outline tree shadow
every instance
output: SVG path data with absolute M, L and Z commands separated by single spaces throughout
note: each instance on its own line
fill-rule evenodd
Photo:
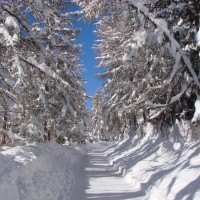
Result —
M 90 156 L 90 160 L 89 164 L 86 169 L 87 177 L 87 182 L 90 184 L 91 179 L 106 178 L 110 179 L 115 178 L 119 179 L 122 178 L 122 173 L 117 166 L 113 164 L 109 164 L 109 159 L 101 153 L 97 152 L 95 153 L 93 152 Z M 90 192 L 86 193 L 86 199 L 105 200 L 113 200 L 111 199 L 117 200 L 121 200 L 136 199 L 145 195 L 145 193 L 141 191 L 134 191 L 134 186 L 132 190 L 127 191 L 123 191 L 123 188 L 118 191 L 117 190 L 114 185 L 113 188 L 113 193 L 112 190 L 107 189 L 107 184 L 109 184 L 105 182 L 101 183 L 104 185 L 105 183 L 105 187 L 100 193 L 97 188 L 97 191 Z M 93 186 L 89 184 L 88 188 L 89 189 Z M 84 199 L 83 197 L 81 200 Z
M 133 192 L 119 193 L 111 193 L 95 194 L 88 194 L 87 197 L 88 199 L 103 200 L 127 200 L 132 199 L 134 198 L 135 200 L 139 199 L 137 200 L 142 199 L 140 200 L 145 199 L 140 197 L 144 197 L 145 194 L 140 191 L 137 192 Z
M 82 200 L 87 199 L 86 194 L 86 190 L 88 189 L 89 185 L 89 181 L 86 175 L 86 171 L 85 169 L 89 160 L 88 156 L 87 155 L 80 159 L 77 163 L 75 163 L 73 170 L 74 170 L 73 174 L 75 175 L 74 178 L 72 185 L 71 191 L 71 195 L 70 199 L 73 200 Z M 80 164 L 81 162 L 81 166 Z
M 102 193 L 88 194 L 87 192 L 86 197 L 89 199 L 105 200 L 109 200 L 116 199 L 114 200 L 135 199 L 147 199 L 148 195 L 150 195 L 151 190 L 156 186 L 157 182 L 162 181 L 168 176 L 169 185 L 167 187 L 165 192 L 167 196 L 171 194 L 172 191 L 176 185 L 176 181 L 180 178 L 173 174 L 174 171 L 180 172 L 182 170 L 191 168 L 199 168 L 198 163 L 193 166 L 189 160 L 199 155 L 200 152 L 199 143 L 192 143 L 187 145 L 183 145 L 180 150 L 173 150 L 173 144 L 165 140 L 165 138 L 156 138 L 155 140 L 145 141 L 140 145 L 133 146 L 133 142 L 127 140 L 115 149 L 111 151 L 108 149 L 104 151 L 97 151 L 91 155 L 91 162 L 90 177 L 94 178 L 111 177 L 121 177 L 125 175 L 130 169 L 134 169 L 134 166 L 142 161 L 145 163 L 152 162 L 150 163 L 155 163 L 155 166 L 147 166 L 143 168 L 144 172 L 141 172 L 143 175 L 148 174 L 148 179 L 143 179 L 136 175 L 136 177 L 132 177 L 132 180 L 136 180 L 135 178 L 139 178 L 137 179 L 140 186 L 140 190 L 134 191 L 135 186 L 133 184 L 133 190 L 125 192 L 118 191 L 118 192 L 107 191 Z M 199 175 L 194 181 L 190 181 L 187 185 L 175 194 L 174 200 L 184 199 L 189 200 L 194 198 L 197 191 L 199 191 L 200 179 Z M 166 147 L 166 152 L 168 148 L 171 152 L 167 153 L 168 158 L 167 158 L 166 162 L 159 163 L 161 155 L 157 153 L 161 143 Z M 185 155 L 190 149 L 194 151 L 187 156 Z M 139 141 L 135 141 L 136 143 Z M 162 142 L 166 141 L 166 143 Z M 169 180 L 170 176 L 171 180 Z
M 178 192 L 175 197 L 174 200 L 179 200 L 181 199 L 190 200 L 194 199 L 196 192 L 200 190 L 199 188 L 200 184 L 200 177 L 199 175 L 196 179 L 191 182 L 185 187 Z

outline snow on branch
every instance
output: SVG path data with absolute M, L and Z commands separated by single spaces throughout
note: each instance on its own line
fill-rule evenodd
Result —
M 198 78 L 196 74 L 192 68 L 192 65 L 189 58 L 187 57 L 186 52 L 181 49 L 180 45 L 174 38 L 170 33 L 169 29 L 167 27 L 167 23 L 165 20 L 161 19 L 156 19 L 155 16 L 151 15 L 148 10 L 148 8 L 144 6 L 142 2 L 138 0 L 129 0 L 127 1 L 131 3 L 130 4 L 139 10 L 140 10 L 141 13 L 151 21 L 159 28 L 163 31 L 168 38 L 171 44 L 173 50 L 174 48 L 175 52 L 174 50 L 175 55 L 174 56 L 178 54 L 178 52 L 185 63 L 187 67 L 192 75 L 195 82 L 198 87 L 200 88 L 200 84 Z M 176 52 L 177 50 L 177 54 Z
M 200 95 L 197 95 L 197 98 L 195 104 L 195 112 L 193 117 L 191 121 L 192 123 L 195 122 L 200 121 Z
M 22 60 L 27 63 L 39 69 L 48 76 L 59 82 L 63 85 L 73 90 L 75 90 L 69 85 L 70 84 L 61 78 L 63 77 L 61 77 L 55 72 L 51 69 L 44 63 L 38 63 L 36 59 L 32 58 L 29 57 L 27 60 L 25 60 L 21 57 Z
M 0 92 L 6 94 L 9 98 L 13 100 L 13 102 L 14 102 L 20 107 L 18 108 L 23 108 L 24 106 L 20 100 L 19 100 L 17 95 L 13 93 L 12 93 L 6 89 L 4 89 L 0 87 Z
M 19 35 L 20 29 L 17 21 L 14 17 L 10 16 L 8 16 L 3 20 L 5 21 L 3 25 L 1 22 L 0 27 L 0 35 L 1 33 L 0 41 L 2 44 L 5 40 L 5 44 L 8 46 L 13 46 L 17 43 L 19 39 Z M 13 34 L 10 34 L 9 29 L 10 28 L 14 29 L 13 30 Z
M 200 29 L 199 27 L 199 31 L 198 31 L 196 36 L 197 42 L 197 46 L 200 46 Z
M 172 70 L 172 73 L 171 73 L 169 78 L 165 81 L 165 84 L 170 84 L 175 76 L 175 75 L 178 70 L 179 63 L 181 59 L 181 55 L 178 53 L 177 52 L 176 60 Z
M 181 85 L 181 91 L 175 96 L 171 97 L 171 99 L 170 104 L 171 104 L 179 100 L 182 95 L 184 94 L 188 87 L 188 84 L 185 83 Z

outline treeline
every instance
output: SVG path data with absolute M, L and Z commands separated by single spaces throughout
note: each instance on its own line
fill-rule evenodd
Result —
M 0 1 L 0 102 L 1 145 L 10 144 L 22 144 L 29 141 L 55 140 L 61 143 L 66 136 L 68 140 L 80 140 L 84 135 L 86 116 L 86 111 L 85 107 L 86 97 L 85 90 L 83 86 L 84 81 L 81 75 L 80 59 L 81 51 L 81 46 L 75 43 L 79 31 L 73 27 L 73 21 L 76 13 L 70 12 L 71 1 L 33 0 L 17 0 L 13 1 L 7 0 Z
M 28 141 L 54 140 L 60 142 L 66 140 L 82 142 L 89 131 L 98 140 L 120 139 L 129 134 L 137 134 L 141 138 L 145 133 L 142 128 L 149 123 L 154 125 L 157 133 L 169 138 L 173 137 L 177 140 L 194 139 L 199 139 L 200 99 L 200 80 L 199 76 L 200 64 L 200 16 L 199 12 L 200 6 L 198 0 L 168 0 L 152 1 L 132 0 L 76 0 L 72 1 L 32 0 L 23 1 L 19 0 L 14 1 L 2 0 L 0 4 L 0 103 L 1 145 L 10 144 L 22 144 Z M 83 85 L 84 81 L 80 74 L 82 70 L 80 64 L 81 46 L 75 42 L 80 30 L 73 28 L 73 21 L 78 13 L 82 15 L 84 20 L 96 21 L 96 34 L 98 38 L 95 45 L 100 68 L 106 68 L 98 75 L 105 82 L 93 98 L 93 106 L 88 119 L 88 112 L 85 107 L 86 99 L 86 93 Z M 75 3 L 81 7 L 81 12 L 71 12 L 70 7 Z M 176 133 L 179 128 L 181 134 Z
M 118 139 L 128 133 L 137 133 L 132 131 L 150 122 L 157 128 L 164 137 L 170 138 L 172 134 L 172 127 L 177 126 L 182 129 L 183 139 L 199 139 L 199 129 L 197 121 L 200 119 L 200 83 L 199 79 L 200 61 L 199 49 L 200 41 L 200 14 L 199 16 L 200 5 L 198 0 L 187 1 L 173 0 L 148 1 L 132 0 L 117 0 L 113 1 L 99 0 L 82 0 L 78 2 L 85 14 L 87 20 L 96 20 L 96 33 L 98 37 L 95 47 L 98 53 L 99 68 L 107 67 L 104 72 L 98 75 L 105 81 L 103 87 L 99 90 L 94 98 L 94 104 L 91 114 L 92 124 L 94 136 L 99 139 Z M 145 134 L 140 131 L 136 134 Z

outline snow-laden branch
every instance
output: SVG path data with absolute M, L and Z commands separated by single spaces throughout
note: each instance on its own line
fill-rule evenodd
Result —
M 188 78 L 187 82 L 183 83 L 181 86 L 181 91 L 175 96 L 171 97 L 170 102 L 165 104 L 161 104 L 153 103 L 152 101 L 148 101 L 148 94 L 154 90 L 159 89 L 163 89 L 165 88 L 161 85 L 156 86 L 152 87 L 149 87 L 146 93 L 142 93 L 137 99 L 137 101 L 130 105 L 125 108 L 127 109 L 131 109 L 131 111 L 135 109 L 136 107 L 140 108 L 140 104 L 141 106 L 144 102 L 147 107 L 155 109 L 156 108 L 169 106 L 169 105 L 174 103 L 180 99 L 181 97 L 186 91 L 188 87 L 188 86 L 191 82 L 190 78 L 189 80 Z
M 30 57 L 26 60 L 25 60 L 21 57 L 22 60 L 27 63 L 37 68 L 48 76 L 59 82 L 66 87 L 70 88 L 70 89 L 74 90 L 69 84 L 68 82 L 67 82 L 55 72 L 51 69 L 44 63 L 39 64 L 41 63 L 37 63 L 39 62 L 35 59 Z
M 177 50 L 177 54 L 179 52 L 180 55 L 193 77 L 193 79 L 198 87 L 200 88 L 200 84 L 197 76 L 195 72 L 192 68 L 192 64 L 191 64 L 190 60 L 186 54 L 186 52 L 182 50 L 180 45 L 174 38 L 170 33 L 169 29 L 167 27 L 167 22 L 163 19 L 156 19 L 155 16 L 151 15 L 148 10 L 148 8 L 143 5 L 141 1 L 137 0 L 128 0 L 128 2 L 136 8 L 141 11 L 141 13 L 151 21 L 159 28 L 163 31 L 168 38 L 171 44 L 172 48 L 173 50 L 174 48 L 174 54 Z
M 6 89 L 4 89 L 0 87 L 0 93 L 4 93 L 5 94 L 16 103 L 19 107 L 19 108 L 23 108 L 24 106 L 18 98 L 18 96 L 13 93 L 12 93 Z
M 178 71 L 179 63 L 181 59 L 181 56 L 178 52 L 177 54 L 175 64 L 173 66 L 172 73 L 171 73 L 169 78 L 163 82 L 166 84 L 170 84 L 175 76 L 176 72 Z
M 7 46 L 16 46 L 14 45 L 18 42 L 19 38 L 19 34 L 20 30 L 17 20 L 13 17 L 11 16 L 7 16 L 4 20 L 5 21 L 3 25 L 1 22 L 0 27 L 0 35 L 1 33 L 0 42 L 3 43 L 4 43 L 4 40 Z M 13 34 L 10 34 L 9 29 L 10 28 L 14 29 L 13 30 Z
M 200 95 L 197 95 L 197 99 L 195 103 L 195 112 L 193 117 L 191 121 L 192 123 L 195 122 L 200 121 Z
M 44 91 L 43 91 L 45 86 L 44 85 L 44 84 L 40 78 L 39 76 L 37 79 L 38 90 L 39 94 L 39 98 L 42 102 L 44 106 L 46 112 L 48 112 L 48 105 L 49 107 L 48 102 L 45 96 Z
M 32 66 L 37 68 L 44 73 L 49 77 L 57 81 L 62 84 L 65 88 L 67 88 L 71 90 L 77 94 L 79 94 L 86 98 L 91 98 L 84 93 L 85 92 L 81 93 L 77 90 L 76 90 L 70 86 L 71 85 L 67 82 L 55 72 L 51 69 L 44 63 L 38 63 L 36 59 L 32 58 L 29 57 L 26 61 L 23 57 L 20 56 L 20 59 L 24 61 L 26 63 Z M 72 93 L 71 95 L 73 95 Z

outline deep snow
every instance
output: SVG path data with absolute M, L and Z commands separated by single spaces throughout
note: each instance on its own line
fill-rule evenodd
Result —
M 85 157 L 81 152 L 67 146 L 62 146 L 57 144 L 49 143 L 42 143 L 40 144 L 35 144 L 24 147 L 16 147 L 12 148 L 4 147 L 0 155 L 0 200 L 71 200 L 71 191 L 75 182 L 75 176 L 74 167 L 81 163 L 81 160 Z
M 200 143 L 196 142 L 174 143 L 157 136 L 147 134 L 144 138 L 131 137 L 120 142 L 103 142 L 78 146 L 74 145 L 60 145 L 53 143 L 32 144 L 25 147 L 13 147 L 15 148 L 4 147 L 0 155 L 0 200 L 82 200 L 86 199 L 105 200 L 120 200 L 131 199 L 154 200 L 198 200 L 200 196 Z
M 174 143 L 164 139 L 156 137 L 150 139 L 147 137 L 140 139 L 135 138 L 123 141 L 112 149 L 112 148 L 105 152 L 105 155 L 110 158 L 110 164 L 115 166 L 124 176 L 127 181 L 132 184 L 135 194 L 132 196 L 139 197 L 144 200 L 155 200 L 159 199 L 164 200 L 199 200 L 200 194 L 200 142 L 192 142 L 183 144 L 179 143 Z

